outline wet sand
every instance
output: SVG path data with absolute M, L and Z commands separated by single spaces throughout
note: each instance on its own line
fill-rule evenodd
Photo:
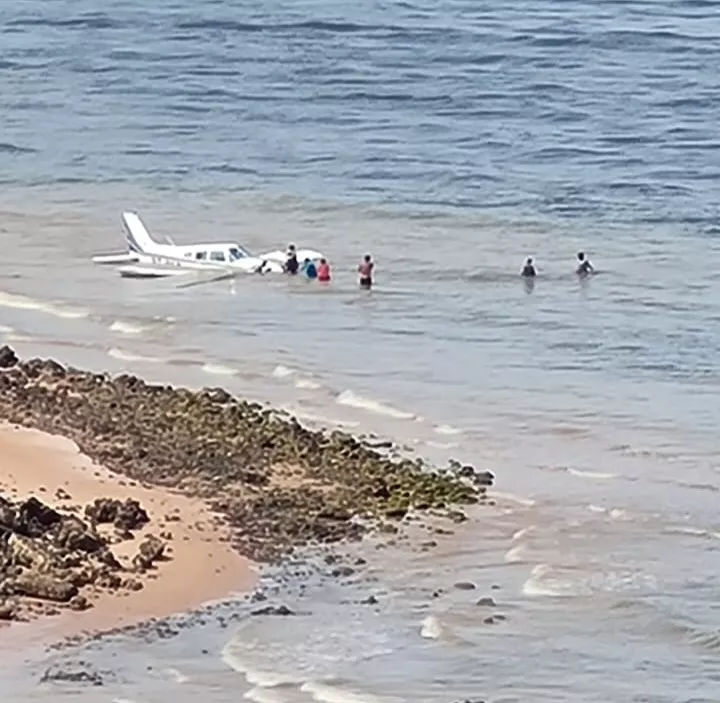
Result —
M 197 607 L 202 603 L 251 589 L 256 579 L 254 565 L 231 548 L 227 528 L 217 524 L 217 518 L 201 500 L 180 495 L 166 489 L 141 485 L 94 463 L 80 452 L 73 442 L 62 437 L 0 423 L 0 493 L 14 500 L 34 496 L 51 507 L 63 511 L 72 505 L 84 506 L 98 498 L 137 499 L 150 517 L 150 522 L 136 534 L 136 538 L 113 546 L 113 552 L 122 563 L 129 561 L 145 534 L 167 531 L 172 533 L 170 560 L 157 563 L 157 570 L 137 577 L 143 584 L 142 590 L 131 592 L 103 593 L 92 600 L 93 607 L 83 612 L 69 612 L 27 623 L 14 623 L 0 630 L 0 643 L 18 647 L 18 636 L 24 645 L 44 643 L 79 634 L 103 631 L 140 622 L 150 618 L 162 618 Z M 57 498 L 58 489 L 72 498 Z M 176 516 L 169 522 L 164 519 L 169 515 Z

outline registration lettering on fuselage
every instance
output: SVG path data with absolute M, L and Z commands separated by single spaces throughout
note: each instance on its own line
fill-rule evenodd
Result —
M 179 262 L 174 260 L 159 256 L 153 256 L 151 261 L 155 264 L 180 266 Z

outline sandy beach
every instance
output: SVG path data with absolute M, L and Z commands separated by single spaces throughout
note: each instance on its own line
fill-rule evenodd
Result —
M 486 489 L 493 483 L 492 473 L 458 465 L 439 470 L 407 457 L 391 456 L 392 449 L 341 432 L 309 430 L 288 414 L 234 397 L 221 388 L 190 389 L 150 384 L 128 373 L 113 377 L 65 367 L 53 360 L 20 360 L 9 346 L 0 347 L 0 611 L 29 642 L 50 644 L 66 638 L 101 633 L 150 620 L 156 621 L 252 588 L 257 574 L 254 564 L 279 564 L 303 546 L 346 544 L 373 532 L 397 534 L 411 512 L 438 511 L 455 523 L 468 519 L 459 506 L 487 503 Z M 348 566 L 332 569 L 336 578 L 355 571 Z
M 254 566 L 230 547 L 227 528 L 217 525 L 217 518 L 201 500 L 182 496 L 165 489 L 141 485 L 95 464 L 80 452 L 73 442 L 62 437 L 2 423 L 0 427 L 0 493 L 15 500 L 33 496 L 60 512 L 72 505 L 87 505 L 97 498 L 136 499 L 148 513 L 151 521 L 137 533 L 136 538 L 113 545 L 113 553 L 124 566 L 128 565 L 144 533 L 171 532 L 169 560 L 158 562 L 154 571 L 140 577 L 143 587 L 140 591 L 103 592 L 92 599 L 92 607 L 82 612 L 65 612 L 53 618 L 27 623 L 13 623 L 11 636 L 9 627 L 0 631 L 0 642 L 8 636 L 16 646 L 18 634 L 27 643 L 113 629 L 153 618 L 161 618 L 197 607 L 202 603 L 252 588 L 255 578 Z

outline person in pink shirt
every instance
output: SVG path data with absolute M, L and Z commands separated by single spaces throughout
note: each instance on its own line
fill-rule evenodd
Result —
M 331 277 L 330 274 L 330 267 L 325 258 L 321 258 L 317 271 L 317 280 L 321 282 L 329 282 Z

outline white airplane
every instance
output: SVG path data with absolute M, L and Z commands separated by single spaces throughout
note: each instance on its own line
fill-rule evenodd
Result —
M 121 276 L 132 278 L 158 278 L 202 272 L 220 274 L 222 278 L 230 278 L 239 273 L 282 273 L 287 256 L 285 251 L 277 250 L 254 256 L 237 243 L 231 242 L 182 245 L 176 245 L 170 238 L 165 244 L 154 241 L 139 216 L 133 212 L 123 212 L 121 217 L 128 250 L 122 253 L 93 256 L 92 261 L 98 264 L 123 264 L 117 269 Z M 320 252 L 309 249 L 298 249 L 296 253 L 298 261 L 303 262 L 306 258 L 316 262 L 323 256 Z

